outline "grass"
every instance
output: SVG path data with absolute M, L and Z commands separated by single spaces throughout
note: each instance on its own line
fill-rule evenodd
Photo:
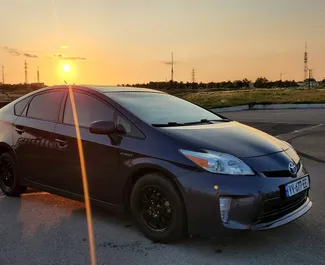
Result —
M 313 89 L 292 88 L 288 89 L 262 89 L 240 90 L 225 91 L 193 90 L 188 90 L 168 91 L 172 94 L 204 107 L 207 108 L 214 108 L 236 106 L 250 104 L 250 105 L 259 104 L 286 103 L 325 103 L 325 88 L 319 89 Z M 0 94 L 0 102 L 8 102 L 26 93 L 24 90 L 25 93 L 14 92 L 8 97 Z
M 312 90 L 304 89 L 257 89 L 253 90 L 229 91 L 207 92 L 185 93 L 175 95 L 206 108 L 214 108 L 234 106 L 244 105 L 248 104 L 252 105 L 256 104 L 291 103 L 325 103 L 325 89 L 310 89 Z

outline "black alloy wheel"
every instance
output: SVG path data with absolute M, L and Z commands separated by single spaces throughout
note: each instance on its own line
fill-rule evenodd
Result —
M 4 153 L 0 155 L 0 187 L 4 194 L 8 195 L 9 196 L 18 196 L 22 193 L 26 191 L 27 187 L 20 185 L 19 180 L 17 173 L 16 165 L 15 161 L 9 153 Z
M 160 173 L 150 173 L 137 180 L 133 187 L 130 198 L 130 209 L 136 225 L 143 234 L 153 241 L 166 243 L 182 239 L 187 234 L 187 220 L 185 208 L 181 195 L 175 184 L 172 180 Z
M 142 219 L 147 226 L 154 231 L 161 232 L 166 231 L 170 227 L 172 219 L 172 210 L 171 205 L 166 195 L 158 187 L 151 185 L 153 186 L 146 186 L 141 190 L 140 213 Z
M 0 184 L 4 189 L 9 191 L 10 190 L 13 188 L 14 184 L 14 177 L 13 166 L 10 162 L 10 161 L 3 159 L 0 166 Z

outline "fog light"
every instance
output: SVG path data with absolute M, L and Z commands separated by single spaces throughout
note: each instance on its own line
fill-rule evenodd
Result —
M 229 218 L 229 214 L 232 200 L 230 197 L 221 197 L 219 198 L 220 210 L 221 218 L 224 223 L 227 223 Z

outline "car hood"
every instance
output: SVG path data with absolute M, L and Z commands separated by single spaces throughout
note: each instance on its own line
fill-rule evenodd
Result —
M 268 134 L 261 131 L 237 122 L 232 121 L 230 122 L 225 122 L 212 124 L 202 125 L 169 127 L 159 128 L 166 133 L 181 140 L 192 144 L 202 149 L 223 152 L 231 154 L 241 158 L 253 157 L 266 155 L 287 150 L 288 146 L 283 142 Z

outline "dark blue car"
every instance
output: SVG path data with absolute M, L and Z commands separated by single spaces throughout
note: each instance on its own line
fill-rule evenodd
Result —
M 30 187 L 78 200 L 84 200 L 86 183 L 91 202 L 114 208 L 123 211 L 130 211 L 139 229 L 152 240 L 164 242 L 180 239 L 189 233 L 215 237 L 224 228 L 248 230 L 259 230 L 273 228 L 287 223 L 305 214 L 312 206 L 309 196 L 310 178 L 295 150 L 289 144 L 260 131 L 218 115 L 186 101 L 159 91 L 138 88 L 106 87 L 57 86 L 43 89 L 29 94 L 11 103 L 0 110 L 0 187 L 7 196 L 18 196 Z M 85 166 L 87 179 L 83 181 L 81 164 Z M 80 156 L 80 142 L 83 152 Z

